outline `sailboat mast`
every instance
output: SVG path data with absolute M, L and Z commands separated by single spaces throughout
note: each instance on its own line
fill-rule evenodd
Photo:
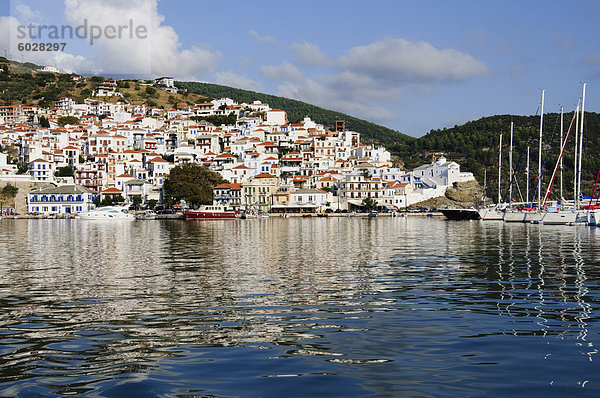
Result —
M 560 192 L 561 204 L 564 200 L 563 193 L 563 159 L 561 156 L 560 163 Z M 561 106 L 560 130 L 560 143 L 561 149 L 563 146 L 563 106 Z
M 509 161 L 509 202 L 512 202 L 512 198 L 513 192 L 512 193 L 513 185 L 513 172 L 512 161 L 513 139 L 513 123 L 511 120 L 511 131 L 510 140 Z
M 577 133 L 579 130 L 579 103 L 576 108 L 576 119 L 575 140 L 574 171 L 573 175 L 574 175 L 573 183 L 574 207 L 577 208 L 578 206 L 577 183 L 578 177 L 578 166 L 577 168 L 578 162 L 579 134 Z
M 526 203 L 529 204 L 529 183 L 530 185 L 529 177 L 529 173 L 530 153 L 530 148 L 528 145 L 527 150 L 527 156 L 526 175 L 526 183 L 527 181 L 526 188 Z
M 538 165 L 538 185 L 537 189 L 538 205 L 539 210 L 541 206 L 541 193 L 542 171 L 542 142 L 543 120 L 544 94 L 545 90 L 542 90 L 541 100 L 540 121 L 539 142 Z
M 582 99 L 581 116 L 581 122 L 580 126 L 581 132 L 580 131 L 579 153 L 578 176 L 578 180 L 577 187 L 578 199 L 581 195 L 581 181 L 582 167 L 583 145 L 584 123 L 585 94 L 586 88 L 586 83 L 583 83 Z
M 502 158 L 501 154 L 502 144 L 502 134 L 500 134 L 499 145 L 499 168 L 498 187 L 498 205 L 500 205 L 501 201 L 501 172 Z

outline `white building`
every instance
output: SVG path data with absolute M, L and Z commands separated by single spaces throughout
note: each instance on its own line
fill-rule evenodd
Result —
M 154 85 L 164 86 L 168 88 L 173 88 L 175 87 L 174 82 L 174 78 L 169 76 L 164 76 L 166 77 L 160 77 L 154 80 Z
M 273 109 L 266 112 L 266 122 L 267 124 L 276 125 L 281 125 L 286 124 L 288 123 L 287 116 L 286 112 L 282 110 L 277 109 Z
M 49 188 L 33 191 L 29 193 L 27 198 L 28 204 L 28 213 L 32 213 L 49 215 L 50 214 L 73 214 L 90 211 L 93 207 L 93 200 L 98 196 L 94 192 L 84 187 L 76 185 L 67 185 L 63 186 Z
M 29 165 L 28 173 L 32 176 L 34 180 L 39 181 L 50 182 L 54 181 L 54 173 L 55 169 L 54 164 L 44 159 L 39 158 L 30 162 Z
M 413 175 L 416 177 L 426 178 L 434 182 L 438 185 L 445 186 L 452 186 L 454 182 L 462 182 L 474 180 L 473 174 L 469 172 L 460 172 L 460 165 L 453 161 L 449 161 L 444 157 L 440 157 L 438 160 L 433 162 L 429 165 L 421 166 L 413 171 Z

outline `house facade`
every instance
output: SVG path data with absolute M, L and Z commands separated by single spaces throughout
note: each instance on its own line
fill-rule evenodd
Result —
M 98 194 L 84 187 L 76 185 L 66 185 L 62 186 L 49 188 L 29 192 L 27 200 L 28 204 L 28 213 L 33 214 L 53 215 L 70 214 L 75 214 L 89 211 L 94 207 L 93 201 L 98 195 Z

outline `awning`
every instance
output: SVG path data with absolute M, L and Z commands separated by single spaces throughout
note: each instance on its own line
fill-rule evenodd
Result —
M 347 202 L 350 204 L 357 206 L 364 206 L 364 203 L 363 205 L 362 200 L 355 200 L 349 199 Z

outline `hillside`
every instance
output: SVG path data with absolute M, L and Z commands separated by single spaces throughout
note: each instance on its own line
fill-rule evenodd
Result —
M 484 178 L 484 170 L 487 170 L 487 177 L 490 184 L 487 195 L 495 200 L 497 196 L 498 167 L 498 152 L 499 136 L 503 133 L 502 178 L 503 182 L 502 193 L 503 199 L 508 197 L 510 129 L 511 119 L 514 123 L 513 154 L 513 168 L 515 172 L 515 179 L 519 174 L 519 188 L 523 197 L 526 196 L 525 174 L 527 145 L 530 149 L 530 197 L 534 189 L 533 182 L 538 169 L 539 116 L 524 116 L 498 115 L 471 121 L 460 126 L 435 130 L 407 145 L 392 145 L 389 149 L 403 159 L 408 169 L 431 161 L 434 153 L 444 152 L 448 158 L 461 164 L 461 170 L 473 172 L 480 183 Z M 582 183 L 585 195 L 590 195 L 600 164 L 600 159 L 597 155 L 600 148 L 600 116 L 596 113 L 586 112 L 585 117 L 584 146 L 584 157 L 582 165 Z M 552 113 L 544 115 L 543 161 L 544 169 L 542 180 L 544 193 L 559 155 L 560 139 L 560 114 Z M 573 134 L 568 142 L 564 158 L 563 187 L 564 196 L 573 194 L 574 144 L 575 138 Z M 564 126 L 565 136 L 574 113 L 564 114 Z M 553 190 L 553 199 L 559 195 L 560 185 L 557 177 Z M 515 200 L 520 200 L 520 196 L 517 192 Z
M 489 186 L 487 193 L 488 197 L 497 198 L 498 140 L 503 133 L 502 198 L 508 198 L 508 153 L 510 134 L 510 122 L 514 121 L 514 142 L 513 161 L 514 175 L 518 180 L 519 191 L 514 200 L 521 200 L 527 189 L 525 178 L 526 150 L 530 148 L 530 181 L 537 175 L 539 116 L 525 116 L 501 115 L 486 117 L 449 128 L 433 130 L 421 138 L 414 138 L 385 127 L 338 112 L 329 110 L 297 100 L 213 84 L 194 82 L 176 82 L 177 86 L 184 89 L 179 93 L 172 94 L 136 80 L 118 80 L 119 88 L 129 102 L 136 104 L 146 104 L 168 109 L 180 102 L 191 104 L 224 97 L 229 97 L 240 103 L 258 100 L 269 105 L 286 111 L 291 122 L 297 122 L 308 116 L 317 122 L 331 127 L 336 120 L 345 120 L 348 129 L 360 132 L 365 142 L 383 144 L 408 170 L 430 162 L 437 153 L 444 153 L 449 159 L 459 162 L 462 171 L 471 171 L 482 184 L 486 170 Z M 97 76 L 77 82 L 72 79 L 73 74 L 37 73 L 40 66 L 29 63 L 21 63 L 0 57 L 0 68 L 4 70 L 0 75 L 0 105 L 25 104 L 45 107 L 52 106 L 53 101 L 63 96 L 68 96 L 80 103 L 105 79 Z M 586 112 L 585 118 L 583 175 L 582 180 L 585 195 L 590 195 L 600 164 L 600 117 L 598 113 Z M 544 162 L 543 187 L 547 186 L 559 153 L 560 115 L 555 113 L 544 114 L 544 141 L 543 156 Z M 574 135 L 568 144 L 564 161 L 563 193 L 565 197 L 571 197 L 573 189 L 574 149 Z M 564 115 L 564 125 L 565 135 L 573 115 L 569 113 Z M 554 199 L 559 193 L 560 187 L 558 178 L 554 186 Z M 116 101 L 122 97 L 104 98 L 108 101 Z M 534 183 L 530 182 L 530 192 L 534 190 Z
M 318 123 L 328 126 L 332 126 L 336 120 L 345 120 L 347 128 L 361 133 L 366 142 L 374 142 L 387 146 L 394 144 L 401 148 L 404 143 L 413 142 L 415 138 L 382 126 L 338 112 L 329 110 L 300 101 L 272 95 L 208 83 L 190 82 L 176 82 L 176 86 L 187 89 L 189 92 L 199 94 L 213 99 L 226 97 L 231 98 L 239 103 L 245 102 L 250 103 L 256 100 L 266 103 L 273 109 L 282 109 L 286 111 L 290 122 L 297 122 L 308 116 Z

